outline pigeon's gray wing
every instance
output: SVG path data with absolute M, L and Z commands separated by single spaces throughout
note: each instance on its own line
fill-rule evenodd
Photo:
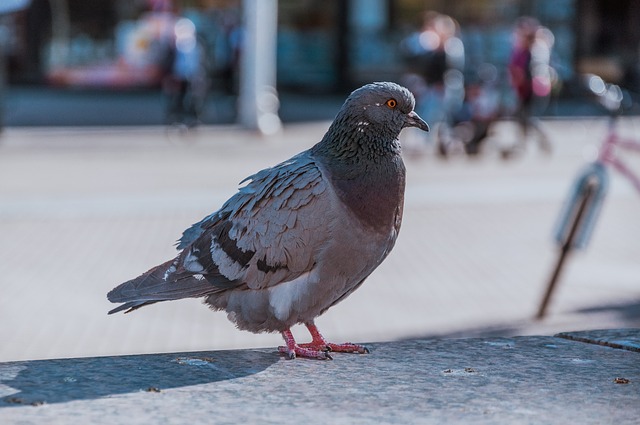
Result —
M 222 282 L 227 290 L 229 283 L 244 284 L 253 289 L 271 286 L 283 281 L 294 279 L 311 268 L 313 264 L 313 254 L 326 235 L 318 231 L 324 223 L 323 209 L 327 209 L 326 183 L 320 170 L 307 151 L 272 168 L 261 171 L 245 180 L 246 185 L 219 210 L 215 217 L 208 218 L 192 227 L 200 227 L 192 233 L 199 233 L 198 237 L 185 248 L 182 255 L 185 268 L 193 272 L 223 276 L 226 281 Z M 186 232 L 179 244 L 183 245 L 188 240 Z
M 307 151 L 274 167 L 261 171 L 245 180 L 245 185 L 215 213 L 186 230 L 178 244 L 183 250 L 173 262 L 167 262 L 112 290 L 107 297 L 112 301 L 128 303 L 113 311 L 136 307 L 153 302 L 190 297 L 199 297 L 226 290 L 244 287 L 255 289 L 268 287 L 293 279 L 313 268 L 314 258 L 327 236 L 326 232 L 320 230 L 325 222 L 323 211 L 329 208 L 329 200 L 325 193 L 327 186 L 320 170 Z
M 211 228 L 230 215 L 234 218 L 239 218 L 249 212 L 255 216 L 255 206 L 266 207 L 270 197 L 278 197 L 280 201 L 272 202 L 270 206 L 275 208 L 279 214 L 287 212 L 284 203 L 291 210 L 296 210 L 310 202 L 311 198 L 323 192 L 326 187 L 320 181 L 322 177 L 318 168 L 307 150 L 273 167 L 265 169 L 240 181 L 241 189 L 232 197 L 217 211 L 211 214 L 184 231 L 176 246 L 180 251 L 194 242 L 207 230 Z M 310 192 L 304 189 L 313 189 Z

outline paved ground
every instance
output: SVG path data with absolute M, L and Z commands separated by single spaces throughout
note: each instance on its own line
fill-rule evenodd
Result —
M 106 316 L 111 306 L 104 295 L 110 288 L 173 256 L 173 244 L 184 228 L 220 206 L 241 179 L 260 168 L 277 163 L 318 141 L 329 123 L 290 124 L 278 138 L 264 139 L 229 126 L 204 127 L 187 136 L 159 127 L 100 128 L 7 128 L 0 138 L 0 330 L 0 361 L 66 357 L 207 350 L 229 348 L 272 347 L 281 343 L 278 335 L 256 335 L 235 330 L 222 313 L 212 313 L 196 300 L 158 304 L 128 315 Z M 492 149 L 476 160 L 460 157 L 441 162 L 406 134 L 405 145 L 408 181 L 404 224 L 394 252 L 360 290 L 317 320 L 321 329 L 332 340 L 375 341 L 438 335 L 456 336 L 546 334 L 584 329 L 640 327 L 640 197 L 626 180 L 614 175 L 611 190 L 589 249 L 571 257 L 549 311 L 550 317 L 541 323 L 531 321 L 557 254 L 550 233 L 570 181 L 606 131 L 601 117 L 587 120 L 557 120 L 545 122 L 555 144 L 553 156 L 543 156 L 532 145 L 523 157 L 504 163 Z M 510 122 L 497 126 L 491 145 L 507 144 L 516 137 Z M 624 121 L 625 134 L 639 134 L 640 119 Z M 631 166 L 640 171 L 640 156 L 627 158 Z
M 0 421 L 4 424 L 137 424 L 160 423 L 228 424 L 249 423 L 271 424 L 294 423 L 317 424 L 550 424 L 570 423 L 591 424 L 637 424 L 640 411 L 640 381 L 639 354 L 640 331 L 636 330 L 590 331 L 558 337 L 537 336 L 506 338 L 422 339 L 370 344 L 370 355 L 335 354 L 333 361 L 285 360 L 272 348 L 261 349 L 158 354 L 0 363 Z M 600 345 L 609 341 L 618 348 Z

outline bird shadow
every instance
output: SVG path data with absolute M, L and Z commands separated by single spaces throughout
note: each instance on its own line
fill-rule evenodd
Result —
M 0 364 L 0 408 L 25 405 L 35 405 L 59 403 L 78 400 L 94 399 L 114 395 L 144 391 L 157 392 L 167 389 L 234 379 L 258 373 L 264 370 L 279 360 L 279 356 L 275 352 L 252 350 L 141 355 L 64 359 L 17 362 Z

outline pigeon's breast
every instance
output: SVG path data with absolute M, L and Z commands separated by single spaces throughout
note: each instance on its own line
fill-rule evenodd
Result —
M 397 233 L 393 230 L 386 234 L 374 232 L 367 226 L 363 226 L 359 218 L 352 215 L 339 215 L 343 218 L 339 220 L 331 217 L 330 235 L 325 246 L 319 252 L 313 269 L 296 279 L 279 285 L 269 290 L 269 302 L 273 316 L 286 327 L 299 323 L 309 322 L 329 308 L 344 299 L 360 286 L 364 281 L 378 266 L 382 262 L 393 246 Z M 328 216 L 334 216 L 331 212 Z
M 400 157 L 396 160 L 381 164 L 374 164 L 367 167 L 359 175 L 342 177 L 338 176 L 332 176 L 331 180 L 337 196 L 345 206 L 363 225 L 371 230 L 381 233 L 386 233 L 399 226 L 404 202 L 405 180 L 405 169 Z

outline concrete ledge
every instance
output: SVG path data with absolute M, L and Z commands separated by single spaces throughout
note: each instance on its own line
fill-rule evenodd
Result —
M 599 330 L 575 332 L 566 332 L 555 335 L 558 337 L 576 341 L 600 345 L 640 352 L 640 331 L 636 331 L 627 329 L 622 329 L 618 330 Z
M 640 340 L 640 330 L 626 330 L 582 332 L 571 340 L 567 336 L 459 339 L 424 339 L 369 344 L 370 355 L 335 354 L 333 361 L 283 360 L 274 349 L 142 355 L 0 363 L 0 424 L 61 423 L 67 424 L 160 423 L 396 423 L 636 423 L 640 413 L 640 353 L 627 348 Z M 608 334 L 619 348 L 582 342 L 586 340 L 605 340 Z

